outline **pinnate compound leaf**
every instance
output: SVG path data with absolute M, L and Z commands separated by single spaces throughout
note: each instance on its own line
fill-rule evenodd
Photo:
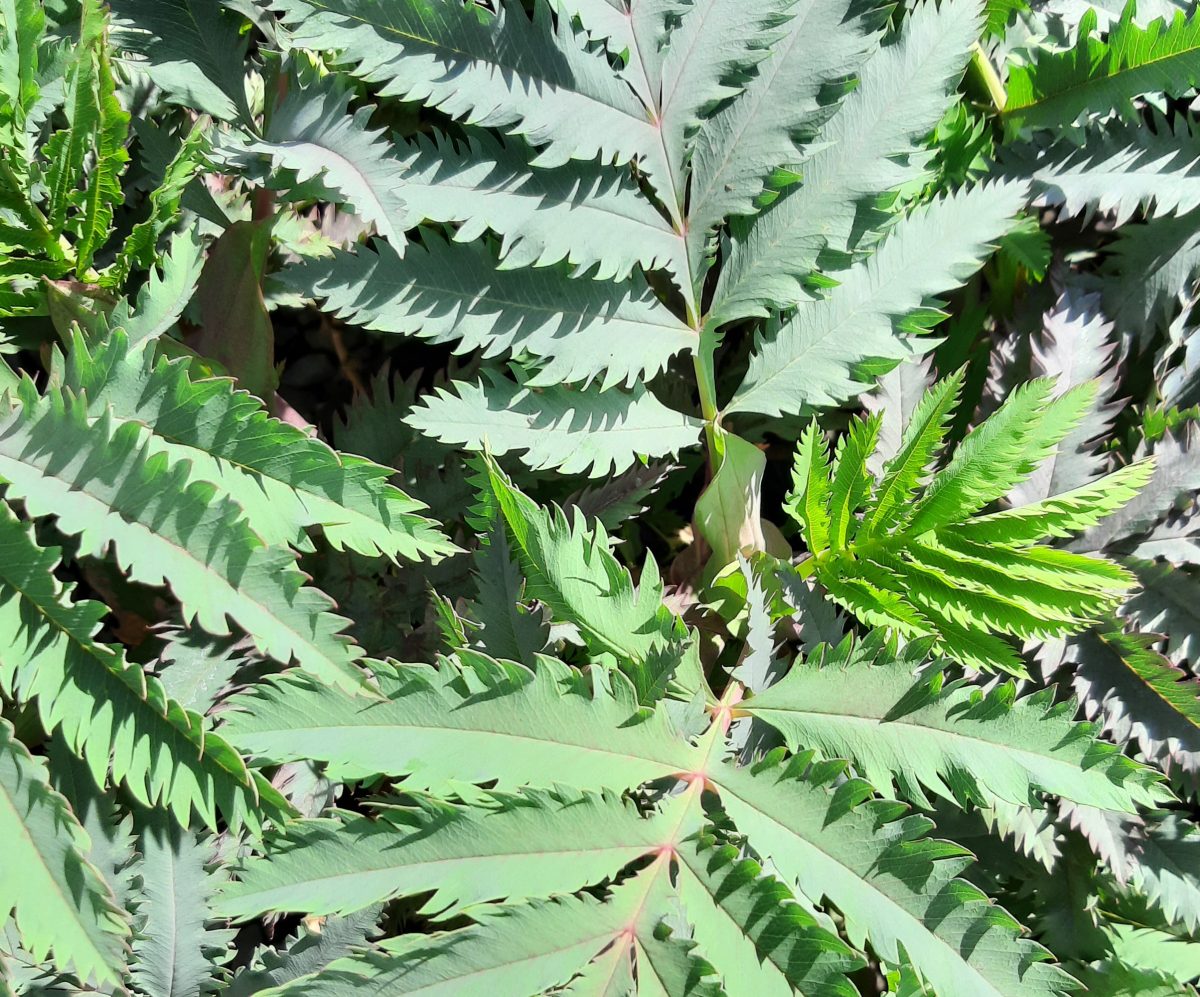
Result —
M 523 463 L 536 470 L 557 469 L 566 474 L 584 474 L 591 478 L 623 472 L 640 457 L 660 458 L 696 443 L 702 424 L 696 419 L 668 408 L 639 384 L 628 392 L 616 387 L 602 392 L 594 386 L 581 390 L 555 385 L 539 390 L 489 372 L 481 384 L 458 382 L 425 397 L 406 419 L 408 424 L 441 442 L 501 455 L 518 450 Z
M 17 740 L 9 723 L 0 719 L 0 834 L 5 842 L 6 858 L 0 869 L 0 911 L 14 916 L 24 948 L 39 962 L 52 954 L 55 967 L 64 972 L 75 971 L 84 979 L 93 978 L 102 983 L 120 983 L 127 960 L 128 916 L 116 906 L 111 892 L 97 870 L 84 859 L 90 843 L 65 799 L 50 786 L 44 763 Z
M 168 698 L 160 682 L 126 659 L 122 652 L 94 640 L 107 609 L 95 601 L 71 602 L 71 588 L 62 586 L 52 574 L 59 563 L 58 550 L 40 548 L 5 503 L 0 503 L 0 635 L 0 688 L 23 703 L 34 701 L 44 728 L 59 732 L 65 743 L 84 760 L 96 785 L 104 785 L 108 771 L 144 805 L 165 805 L 185 824 L 195 812 L 210 827 L 216 827 L 218 811 L 230 826 L 260 828 L 263 814 L 286 811 L 286 804 L 262 777 L 248 771 L 241 757 L 222 738 L 206 730 L 202 717 Z
M 1094 396 L 1091 383 L 1053 399 L 1050 380 L 1031 381 L 1017 389 L 991 417 L 974 427 L 942 469 L 932 472 L 961 379 L 957 374 L 935 386 L 917 406 L 898 450 L 875 488 L 861 485 L 868 459 L 861 447 L 844 446 L 831 469 L 813 448 L 817 429 L 811 427 L 798 452 L 795 488 L 785 507 L 800 521 L 813 556 L 798 567 L 804 577 L 815 576 L 835 600 L 872 625 L 891 628 L 909 638 L 933 636 L 936 652 L 976 668 L 1024 672 L 1018 656 L 997 634 L 1029 639 L 1061 636 L 1080 631 L 1115 608 L 1134 580 L 1128 571 L 1107 560 L 1034 545 L 1040 541 L 1084 530 L 1131 499 L 1152 473 L 1152 461 L 1135 464 L 1062 495 L 1015 509 L 977 516 L 1037 468 L 1074 427 Z M 829 533 L 833 508 L 848 528 L 843 546 L 834 546 Z M 840 462 L 854 461 L 849 471 Z
M 366 675 L 355 665 L 359 651 L 341 632 L 345 621 L 331 613 L 328 597 L 308 586 L 290 551 L 266 547 L 243 519 L 239 508 L 208 483 L 189 480 L 190 467 L 152 452 L 139 422 L 115 423 L 107 413 L 89 423 L 85 400 L 68 391 L 54 390 L 40 398 L 27 380 L 20 387 L 16 406 L 0 418 L 0 479 L 8 484 L 8 497 L 22 499 L 31 517 L 55 516 L 59 530 L 79 538 L 81 555 L 102 556 L 112 548 L 119 564 L 136 581 L 149 585 L 169 584 L 188 618 L 218 636 L 229 632 L 227 616 L 244 628 L 263 652 L 287 663 L 294 657 L 300 665 L 327 680 L 351 689 L 367 685 Z

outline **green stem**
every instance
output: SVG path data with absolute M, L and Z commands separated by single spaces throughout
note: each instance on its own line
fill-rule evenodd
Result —
M 720 463 L 721 453 L 718 445 L 716 429 L 719 424 L 720 413 L 717 405 L 715 379 L 715 345 L 710 334 L 706 335 L 703 323 L 695 317 L 693 310 L 689 308 L 688 320 L 699 337 L 699 343 L 693 361 L 698 388 L 702 415 L 705 425 L 705 432 L 710 469 L 714 474 Z

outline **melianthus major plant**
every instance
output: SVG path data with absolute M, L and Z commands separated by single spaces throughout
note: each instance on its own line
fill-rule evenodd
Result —
M 9 852 L 0 868 L 3 992 L 208 993 L 791 994 L 1174 994 L 1200 974 L 1196 521 L 1196 189 L 1192 102 L 1200 76 L 1200 21 L 1168 3 L 1089 8 L 1081 2 L 734 0 L 8 0 L 0 4 L 0 350 L 0 824 Z

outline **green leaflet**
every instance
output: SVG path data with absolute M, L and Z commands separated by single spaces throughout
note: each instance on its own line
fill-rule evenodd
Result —
M 307 585 L 290 552 L 265 547 L 241 517 L 240 509 L 205 482 L 189 482 L 187 467 L 150 452 L 140 423 L 115 424 L 108 414 L 89 424 L 83 400 L 61 390 L 39 398 L 28 380 L 19 389 L 17 406 L 0 419 L 0 478 L 8 483 L 8 497 L 22 499 L 30 516 L 55 515 L 59 530 L 79 538 L 81 554 L 98 556 L 113 548 L 119 564 L 136 580 L 153 586 L 169 581 L 187 616 L 214 634 L 228 633 L 227 615 L 239 623 L 265 653 L 287 662 L 294 656 L 303 667 L 347 688 L 363 687 L 368 679 L 355 665 L 359 651 L 341 632 L 344 621 L 331 613 L 329 599 Z
M 640 457 L 658 458 L 675 453 L 698 440 L 702 422 L 668 408 L 639 384 L 629 393 L 616 387 L 603 392 L 594 386 L 579 390 L 557 385 L 541 389 L 509 380 L 489 371 L 483 384 L 452 382 L 451 389 L 439 388 L 408 415 L 407 424 L 445 443 L 500 455 L 519 450 L 524 464 L 535 469 L 559 469 L 567 474 L 582 473 L 592 478 L 626 470 Z
M 8 145 L 16 150 L 27 150 L 26 121 L 39 95 L 39 48 L 45 28 L 45 14 L 41 3 L 36 0 L 6 0 L 0 7 L 0 92 L 4 99 L 0 106 L 0 128 Z
M 1173 96 L 1193 86 L 1200 75 L 1200 20 L 1177 11 L 1172 20 L 1158 19 L 1143 27 L 1134 22 L 1135 4 L 1127 4 L 1120 19 L 1112 26 L 1103 42 L 1095 36 L 1096 14 L 1085 15 L 1077 27 L 1076 46 L 1061 52 L 1044 52 L 1028 65 L 1012 67 L 1007 82 L 1007 101 L 1003 109 L 1009 127 L 1044 127 L 1072 123 L 1083 113 L 1125 109 L 1135 97 L 1151 91 L 1164 91 Z
M 650 89 L 653 122 L 658 132 L 670 179 L 668 184 L 660 184 L 660 193 L 674 219 L 684 216 L 685 166 L 695 134 L 700 131 L 707 112 L 741 93 L 748 78 L 754 75 L 754 65 L 767 57 L 773 44 L 778 43 L 792 14 L 791 0 L 766 0 L 751 7 L 736 0 L 710 0 L 682 9 L 678 25 L 671 30 Z M 695 276 L 699 268 L 692 264 L 691 273 Z
M 47 223 L 54 234 L 61 233 L 65 227 L 69 208 L 78 202 L 77 186 L 83 174 L 84 157 L 101 121 L 99 50 L 104 46 L 104 13 L 96 0 L 83 0 L 80 13 L 80 39 L 68 76 L 66 108 L 69 124 L 67 130 L 55 132 L 47 144 L 45 152 L 50 164 L 47 173 L 48 198 Z
M 185 137 L 172 160 L 168 163 L 161 182 L 151 193 L 150 217 L 134 226 L 129 238 L 122 247 L 114 267 L 104 276 L 107 284 L 120 287 L 133 267 L 151 268 L 157 260 L 156 251 L 159 240 L 179 218 L 180 205 L 184 191 L 204 164 L 204 155 L 208 142 L 205 132 L 197 124 Z
M 368 940 L 378 932 L 376 925 L 381 913 L 381 905 L 375 905 L 347 918 L 330 917 L 325 919 L 318 930 L 303 929 L 282 953 L 265 946 L 259 949 L 253 962 L 234 977 L 226 991 L 232 997 L 247 997 L 274 986 L 279 986 L 322 969 L 341 957 L 350 955 L 353 949 L 365 947 Z
M 679 737 L 664 713 L 658 712 L 640 722 L 629 723 L 638 710 L 633 687 L 622 677 L 597 668 L 590 688 L 553 659 L 540 657 L 536 673 L 511 663 L 498 663 L 472 652 L 459 652 L 466 669 L 447 661 L 442 672 L 408 664 L 380 672 L 379 683 L 387 701 L 370 707 L 366 698 L 338 695 L 297 675 L 258 686 L 221 730 L 243 751 L 279 762 L 306 757 L 327 762 L 331 777 L 351 778 L 377 772 L 408 776 L 406 786 L 434 789 L 448 781 L 497 781 L 499 789 L 566 783 L 580 790 L 618 789 L 693 768 L 699 752 Z M 484 679 L 496 695 L 480 696 Z
M 644 818 L 630 805 L 613 796 L 555 796 L 531 791 L 521 795 L 496 798 L 495 805 L 465 809 L 428 802 L 422 807 L 388 807 L 373 820 L 340 813 L 337 819 L 316 819 L 293 824 L 263 858 L 248 860 L 240 871 L 238 883 L 227 888 L 217 907 L 226 916 L 240 920 L 270 911 L 299 911 L 311 914 L 346 914 L 392 897 L 431 893 L 421 910 L 441 920 L 489 899 L 515 900 L 573 892 L 612 877 L 622 868 L 671 840 L 671 826 L 663 816 Z
M 460 224 L 454 238 L 465 243 L 490 230 L 501 237 L 500 258 L 503 268 L 538 267 L 565 261 L 591 278 L 623 280 L 639 265 L 645 270 L 664 269 L 681 280 L 687 269 L 683 239 L 628 177 L 607 167 L 587 162 L 573 162 L 554 170 L 532 169 L 529 150 L 518 139 L 502 143 L 485 133 L 471 133 L 461 142 L 420 138 L 396 151 L 403 184 L 397 189 L 407 211 L 401 226 L 407 230 L 423 220 Z
M 718 966 L 735 966 L 739 969 L 723 974 L 722 985 L 728 997 L 787 997 L 794 993 L 824 993 L 838 997 L 855 997 L 857 992 L 844 975 L 860 966 L 856 955 L 801 907 L 777 878 L 764 874 L 756 862 L 739 858 L 733 846 L 719 846 L 713 836 L 703 833 L 688 841 L 678 850 L 678 890 L 692 923 L 699 949 Z
M 630 920 L 629 904 L 600 903 L 586 895 L 582 898 L 566 897 L 503 908 L 485 916 L 481 924 L 430 936 L 413 935 L 390 939 L 371 951 L 339 960 L 317 975 L 299 978 L 276 993 L 281 997 L 350 997 L 367 985 L 390 994 L 452 995 L 468 988 L 482 987 L 500 993 L 516 992 L 528 986 L 540 991 L 563 984 L 610 945 L 617 958 L 629 959 L 630 943 L 614 944 Z
M 58 731 L 69 748 L 85 760 L 93 781 L 102 786 L 109 771 L 141 804 L 166 806 L 184 823 L 195 813 L 210 827 L 216 827 L 218 810 L 230 826 L 261 827 L 262 813 L 286 809 L 286 803 L 266 781 L 248 770 L 242 759 L 222 738 L 207 731 L 202 717 L 168 698 L 160 682 L 126 659 L 123 653 L 94 639 L 107 610 L 99 602 L 70 600 L 71 589 L 61 586 L 52 573 L 59 564 L 59 551 L 39 548 L 5 503 L 0 503 L 0 635 L 0 688 L 21 702 L 34 702 L 44 728 Z
M 1030 142 L 1010 146 L 1003 155 L 1006 172 L 1031 178 L 1037 195 L 1034 204 L 1061 208 L 1065 216 L 1089 215 L 1093 212 L 1114 212 L 1116 225 L 1122 226 L 1139 211 L 1149 218 L 1190 212 L 1200 205 L 1200 175 L 1195 160 L 1195 140 L 1181 128 L 1174 132 L 1165 120 L 1156 120 L 1156 130 L 1124 125 L 1088 132 L 1084 146 L 1065 139 L 1048 147 Z
M 802 577 L 815 576 L 835 600 L 871 625 L 889 627 L 909 638 L 931 635 L 939 652 L 973 667 L 1022 673 L 1019 658 L 996 634 L 1042 639 L 1077 632 L 1115 608 L 1133 579 L 1113 562 L 1032 545 L 1085 529 L 1132 498 L 1151 473 L 1150 462 L 1132 465 L 1071 492 L 1025 507 L 979 516 L 975 513 L 1003 497 L 1045 459 L 1074 427 L 1095 389 L 1089 384 L 1051 400 L 1049 380 L 1031 381 L 1014 391 L 997 412 L 970 431 L 951 459 L 917 491 L 936 458 L 961 379 L 954 375 L 933 388 L 915 408 L 911 422 L 877 486 L 864 485 L 868 456 L 862 446 L 845 446 L 831 472 L 815 425 L 808 430 L 798 450 L 796 488 L 786 507 L 800 521 L 813 556 L 798 567 Z M 834 509 L 844 535 L 835 546 L 828 535 Z M 866 431 L 856 423 L 850 438 Z
M 724 412 L 796 413 L 844 401 L 862 389 L 863 369 L 869 361 L 897 361 L 923 349 L 923 344 L 900 334 L 909 315 L 935 296 L 948 291 L 968 278 L 991 252 L 996 241 L 1010 229 L 1024 198 L 1023 185 L 996 184 L 974 188 L 920 207 L 894 225 L 884 243 L 870 258 L 847 271 L 826 299 L 801 304 L 791 318 L 769 325 L 765 334 L 758 336 L 745 379 Z
M 513 562 L 507 535 L 501 522 L 497 521 L 491 526 L 474 554 L 477 595 L 471 606 L 472 617 L 481 627 L 478 639 L 483 649 L 494 658 L 516 661 L 530 667 L 535 667 L 537 654 L 546 647 L 550 629 L 538 613 L 532 612 L 524 605 L 524 582 Z
M 1075 639 L 1067 655 L 1074 667 L 1073 682 L 1076 693 L 1091 715 L 1095 715 L 1105 730 L 1122 740 L 1133 739 L 1146 757 L 1156 760 L 1166 771 L 1193 779 L 1200 773 L 1200 702 L 1194 682 L 1162 655 L 1152 650 L 1150 636 L 1124 633 L 1111 624 Z
M 842 102 L 814 139 L 815 152 L 796 167 L 803 181 L 788 188 L 753 221 L 734 226 L 726 265 L 721 272 L 706 325 L 714 327 L 748 316 L 766 316 L 772 309 L 789 308 L 811 296 L 803 288 L 825 250 L 836 256 L 858 248 L 852 244 L 859 209 L 923 173 L 924 159 L 914 144 L 934 127 L 951 101 L 948 95 L 961 74 L 969 47 L 979 33 L 979 5 L 973 0 L 956 0 L 952 3 L 923 3 L 906 19 L 898 41 L 877 51 L 861 68 L 858 85 Z
M 269 416 L 256 398 L 236 388 L 229 379 L 197 376 L 197 362 L 156 357 L 152 348 L 129 351 L 123 333 L 116 329 L 103 343 L 90 348 L 82 337 L 75 337 L 64 371 L 64 386 L 87 397 L 91 416 L 149 426 L 148 449 L 166 454 L 174 462 L 189 460 L 193 479 L 207 480 L 240 505 L 250 526 L 269 543 L 303 545 L 303 529 L 319 526 L 334 549 L 349 548 L 367 556 L 439 559 L 457 550 L 421 512 L 423 507 L 387 482 L 388 470 L 365 459 L 340 453 L 296 428 Z
M 103 35 L 97 51 L 97 119 L 94 140 L 95 161 L 87 180 L 79 224 L 79 238 L 76 248 L 76 275 L 82 277 L 88 273 L 97 249 L 107 240 L 112 226 L 114 206 L 121 203 L 124 197 L 120 184 L 120 177 L 128 160 L 125 142 L 128 134 L 130 117 L 116 98 L 116 88 L 107 51 L 103 46 Z
M 198 282 L 203 262 L 202 247 L 194 232 L 188 231 L 173 236 L 166 253 L 150 271 L 149 278 L 138 293 L 135 306 L 125 299 L 118 302 L 110 316 L 111 327 L 124 329 L 131 343 L 136 345 L 146 340 L 164 337 L 181 317 L 190 300 Z
M 731 215 L 748 216 L 758 213 L 758 199 L 766 192 L 771 176 L 781 165 L 799 161 L 817 129 L 837 111 L 839 99 L 876 43 L 867 14 L 854 15 L 851 4 L 840 0 L 807 0 L 787 6 L 787 20 L 780 35 L 767 48 L 739 97 L 716 111 L 699 130 L 695 137 L 688 213 L 691 253 L 699 255 L 713 228 Z
M 63 797 L 50 787 L 43 762 L 32 757 L 26 747 L 14 738 L 10 723 L 0 720 L 0 831 L 6 844 L 6 860 L 0 868 L 0 910 L 14 913 L 23 946 L 39 961 L 52 954 L 55 966 L 64 972 L 73 969 L 86 979 L 91 977 L 103 983 L 120 983 L 125 963 L 129 930 L 125 914 L 115 905 L 110 889 L 84 857 L 89 841 Z
M 141 856 L 136 868 L 140 881 L 136 911 L 136 936 L 133 946 L 136 963 L 130 975 L 139 992 L 151 997 L 174 997 L 179 994 L 202 993 L 214 991 L 218 967 L 234 955 L 229 946 L 235 932 L 227 928 L 210 927 L 209 905 L 220 878 L 208 868 L 214 857 L 214 841 L 187 830 L 159 814 L 138 814 L 138 850 Z
M 365 249 L 304 262 L 281 275 L 289 289 L 323 299 L 326 311 L 373 331 L 417 336 L 435 343 L 454 342 L 459 353 L 481 350 L 484 357 L 511 356 L 539 365 L 527 383 L 538 388 L 599 379 L 602 391 L 621 383 L 629 388 L 660 373 L 674 355 L 695 350 L 696 335 L 656 299 L 637 273 L 621 284 L 569 278 L 566 266 L 504 269 L 483 244 L 455 245 L 426 230 L 420 244 L 407 245 L 402 256 L 389 244 L 377 242 L 373 252 Z
M 931 667 L 913 679 L 925 656 L 925 642 L 910 643 L 902 652 L 873 634 L 860 644 L 819 648 L 816 659 L 796 664 L 779 682 L 740 705 L 748 714 L 778 729 L 792 750 L 813 746 L 828 758 L 850 757 L 862 775 L 879 788 L 895 783 L 902 796 L 929 805 L 922 787 L 966 805 L 1001 801 L 1032 806 L 1040 791 L 1083 804 L 1133 813 L 1136 803 L 1151 805 L 1162 796 L 1151 770 L 1138 766 L 1108 744 L 1097 740 L 1090 725 L 1072 722 L 1075 703 L 1054 704 L 1051 695 L 1038 693 L 1018 699 L 1010 682 L 986 694 Z
M 1139 330 L 1142 338 L 1149 337 L 1157 329 L 1166 327 L 1177 315 L 1181 296 L 1188 294 L 1200 269 L 1200 211 L 1195 209 L 1187 214 L 1160 216 L 1143 223 L 1126 225 L 1120 232 L 1112 247 L 1103 292 L 1106 313 L 1120 326 Z

